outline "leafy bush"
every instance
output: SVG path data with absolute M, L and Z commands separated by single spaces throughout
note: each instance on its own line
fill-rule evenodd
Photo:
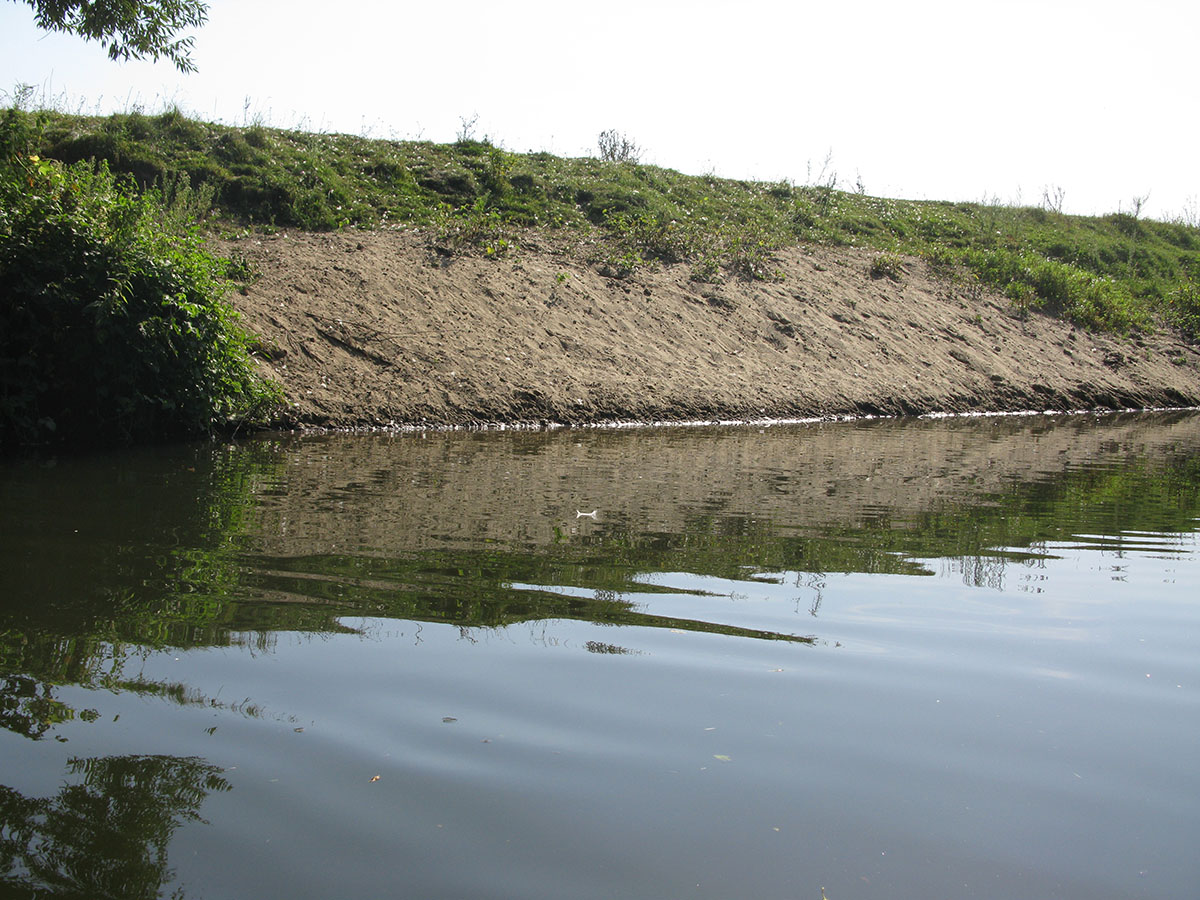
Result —
M 110 173 L 105 164 L 68 166 L 15 152 L 0 158 L 0 447 L 52 443 L 116 443 L 199 435 L 266 412 L 276 401 L 275 391 L 256 376 L 247 353 L 248 339 L 236 326 L 233 313 L 223 302 L 222 264 L 203 251 L 197 231 L 185 227 L 157 193 L 142 195 Z

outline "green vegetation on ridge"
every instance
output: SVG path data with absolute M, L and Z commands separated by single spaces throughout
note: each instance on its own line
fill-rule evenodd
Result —
M 436 237 L 453 249 L 475 248 L 488 255 L 504 253 L 532 229 L 584 248 L 589 261 L 608 274 L 623 276 L 654 262 L 688 263 L 696 280 L 778 277 L 772 254 L 785 246 L 806 242 L 876 249 L 889 261 L 910 253 L 1005 292 L 1020 310 L 1040 307 L 1087 327 L 1119 331 L 1167 323 L 1194 340 L 1200 333 L 1200 229 L 1187 224 L 1159 222 L 1120 212 L 1100 217 L 1070 216 L 1046 208 L 885 199 L 839 190 L 833 177 L 811 185 L 757 183 L 683 174 L 630 160 L 564 159 L 545 153 L 518 154 L 472 138 L 447 145 L 204 123 L 171 109 L 155 116 L 134 112 L 101 118 L 51 112 L 23 113 L 36 135 L 35 152 L 70 163 L 99 159 L 145 186 L 180 185 L 211 190 L 215 214 L 243 223 L 314 230 L 411 224 L 433 229 Z

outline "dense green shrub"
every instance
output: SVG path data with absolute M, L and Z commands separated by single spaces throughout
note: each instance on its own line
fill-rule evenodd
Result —
M 199 435 L 268 410 L 275 392 L 256 377 L 247 354 L 248 339 L 236 326 L 233 313 L 222 301 L 224 285 L 221 263 L 203 251 L 200 237 L 164 204 L 159 193 L 141 194 L 109 172 L 107 166 L 82 163 L 70 166 L 17 152 L 0 158 L 0 448 L 47 443 L 114 443 Z

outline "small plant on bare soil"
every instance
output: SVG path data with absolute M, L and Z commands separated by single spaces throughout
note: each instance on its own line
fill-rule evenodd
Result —
M 903 273 L 903 261 L 897 253 L 886 252 L 874 257 L 869 268 L 870 275 L 874 278 L 888 278 L 894 281 L 901 280 Z
M 701 255 L 699 259 L 693 264 L 691 271 L 691 280 L 703 283 L 718 284 L 722 281 L 719 257 L 714 253 L 709 252 Z
M 444 204 L 434 215 L 434 228 L 436 239 L 442 245 L 453 251 L 461 251 L 467 248 L 474 248 L 482 251 L 486 257 L 500 257 L 512 249 L 512 243 L 506 233 L 506 227 L 502 216 L 498 210 L 488 207 L 485 198 L 481 198 L 472 205 L 456 208 Z
M 784 277 L 782 271 L 775 263 L 775 251 L 778 247 L 762 227 L 744 227 L 731 230 L 726 241 L 727 266 L 734 273 L 745 279 L 755 281 L 782 281 Z
M 1030 284 L 1014 281 L 1006 285 L 1005 294 L 1011 302 L 1019 318 L 1026 319 L 1032 309 L 1040 305 L 1036 291 Z

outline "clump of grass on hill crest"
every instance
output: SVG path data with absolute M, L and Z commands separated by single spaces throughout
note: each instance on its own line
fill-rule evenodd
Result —
M 683 174 L 630 159 L 564 159 L 545 153 L 515 154 L 467 135 L 448 145 L 204 123 L 171 110 L 154 116 L 136 112 L 105 117 L 15 111 L 36 134 L 40 154 L 69 162 L 97 158 L 146 186 L 174 182 L 210 191 L 215 213 L 246 223 L 318 230 L 400 224 L 432 227 L 445 243 L 497 256 L 526 228 L 577 235 L 595 248 L 592 263 L 618 277 L 649 265 L 685 262 L 699 280 L 776 278 L 775 251 L 802 242 L 871 249 L 887 255 L 921 255 L 944 272 L 963 271 L 1006 294 L 1022 312 L 1037 308 L 1089 327 L 1121 331 L 1166 321 L 1196 339 L 1196 280 L 1200 275 L 1200 229 L 1182 222 L 1157 222 L 1122 212 L 1100 217 L 1069 216 L 1052 209 L 989 204 L 894 200 L 838 190 L 830 178 L 811 185 L 768 184 Z

